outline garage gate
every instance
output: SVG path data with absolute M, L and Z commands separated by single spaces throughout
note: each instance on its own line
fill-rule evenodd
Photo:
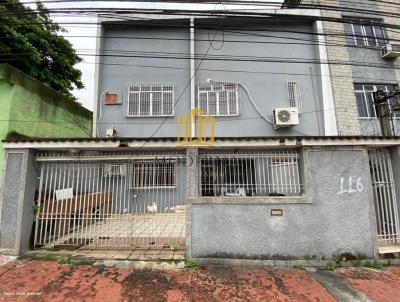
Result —
M 79 156 L 69 156 L 65 154 L 42 154 L 37 157 L 40 177 L 38 183 L 34 209 L 36 214 L 34 240 L 34 246 L 45 246 L 70 245 L 98 247 L 139 248 L 185 247 L 186 195 L 186 158 L 184 154 L 110 154 Z

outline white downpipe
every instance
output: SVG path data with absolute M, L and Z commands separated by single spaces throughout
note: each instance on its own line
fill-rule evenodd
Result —
M 190 86 L 191 108 L 191 109 L 195 108 L 195 55 L 195 44 L 194 37 L 195 39 L 194 24 L 194 18 L 190 18 L 190 76 L 191 82 Z M 191 120 L 191 137 L 196 137 L 196 127 L 195 129 L 196 122 L 195 120 Z
M 328 136 L 337 136 L 338 134 L 336 115 L 333 93 L 332 88 L 331 75 L 330 71 L 329 64 L 320 64 L 320 68 L 322 93 L 323 108 L 325 135 Z M 323 26 L 322 21 L 316 21 L 315 23 L 318 36 L 318 45 L 319 60 L 323 62 L 328 62 L 327 47 L 325 43 L 325 38 L 323 34 Z
M 99 84 L 100 79 L 99 75 L 100 69 L 100 60 L 101 60 L 100 56 L 96 56 L 95 61 L 95 65 L 94 88 L 93 110 L 92 125 L 92 137 L 98 137 L 98 113 L 99 89 L 100 85 Z M 102 45 L 102 27 L 99 16 L 98 18 L 97 16 L 97 23 L 98 23 L 96 31 L 96 52 L 100 52 Z

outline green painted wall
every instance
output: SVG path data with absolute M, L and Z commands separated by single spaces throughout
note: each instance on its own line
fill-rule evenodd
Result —
M 12 84 L 4 80 L 0 79 L 0 170 L 0 175 L 1 175 L 4 153 L 3 143 L 1 141 L 7 136 L 9 127 L 9 118 L 11 101 L 12 91 Z
M 67 99 L 52 89 L 40 83 L 13 67 L 7 64 L 0 64 L 0 140 L 4 140 L 7 136 L 14 135 L 25 136 L 35 138 L 68 138 L 91 137 L 92 113 L 77 103 Z M 0 166 L 1 172 L 4 158 L 4 150 L 1 142 L 0 144 Z

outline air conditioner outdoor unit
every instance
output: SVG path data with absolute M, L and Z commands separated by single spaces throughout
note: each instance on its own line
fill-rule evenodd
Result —
M 106 137 L 115 137 L 117 136 L 117 132 L 116 129 L 112 128 L 107 128 L 106 133 Z
M 400 45 L 394 44 L 386 44 L 382 49 L 382 58 L 391 59 L 392 59 L 396 58 L 400 56 Z
M 109 177 L 116 176 L 125 176 L 127 173 L 127 164 L 117 163 L 105 163 L 104 167 L 105 173 L 104 175 Z
M 273 119 L 275 128 L 288 127 L 294 126 L 299 124 L 299 117 L 298 108 L 294 107 L 288 107 L 286 108 L 275 108 L 273 112 Z

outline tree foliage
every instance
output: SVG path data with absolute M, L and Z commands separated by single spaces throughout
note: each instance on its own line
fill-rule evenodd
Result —
M 42 4 L 38 0 L 35 10 L 26 7 L 17 0 L 0 0 L 0 62 L 7 62 L 45 84 L 53 88 L 62 94 L 74 100 L 71 92 L 75 87 L 79 89 L 84 87 L 81 81 L 81 72 L 73 66 L 83 60 L 76 53 L 70 42 L 65 39 L 61 34 L 65 30 L 51 20 L 49 13 Z

